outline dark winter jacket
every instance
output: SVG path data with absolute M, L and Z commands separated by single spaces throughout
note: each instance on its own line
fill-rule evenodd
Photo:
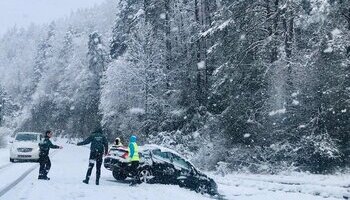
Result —
M 94 133 L 85 140 L 76 144 L 79 145 L 77 146 L 84 145 L 91 143 L 90 150 L 93 152 L 99 153 L 103 153 L 103 151 L 106 155 L 108 152 L 108 143 L 107 139 L 103 134 L 102 136 L 102 132 L 98 131 L 95 131 Z
M 40 155 L 41 156 L 47 156 L 49 155 L 49 151 L 51 147 L 53 149 L 57 149 L 60 147 L 57 145 L 52 144 L 52 143 L 49 138 L 49 137 L 46 136 L 43 141 L 39 143 Z

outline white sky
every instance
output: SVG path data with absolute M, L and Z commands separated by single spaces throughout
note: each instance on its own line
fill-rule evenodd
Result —
M 100 4 L 106 0 L 0 0 L 0 37 L 7 29 L 12 28 L 15 24 L 19 27 L 26 27 L 33 22 L 37 24 L 46 23 L 58 18 L 68 16 L 71 12 L 80 8 L 86 8 L 94 6 L 96 4 Z

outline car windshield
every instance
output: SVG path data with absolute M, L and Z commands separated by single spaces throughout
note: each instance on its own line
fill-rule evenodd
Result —
M 157 150 L 153 150 L 153 154 L 162 158 L 166 159 L 170 159 L 169 154 L 167 152 L 163 152 L 159 149 L 155 149 Z
M 19 134 L 17 135 L 15 140 L 18 141 L 37 141 L 38 139 L 38 135 L 36 134 Z
M 191 165 L 183 159 L 176 155 L 172 155 L 173 159 L 173 163 L 176 165 L 180 166 L 182 168 L 189 170 L 191 169 Z

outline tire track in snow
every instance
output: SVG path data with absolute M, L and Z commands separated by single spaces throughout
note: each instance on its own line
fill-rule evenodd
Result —
M 35 165 L 26 170 L 24 173 L 11 183 L 10 183 L 6 186 L 0 189 L 0 198 L 12 189 L 18 184 L 22 181 L 33 171 L 40 166 L 38 165 L 40 164 L 35 164 Z M 0 167 L 2 167 L 1 169 L 5 168 L 9 166 L 13 165 L 13 163 L 10 163 Z M 52 153 L 52 157 L 53 156 L 59 151 L 55 151 Z
M 18 178 L 14 181 L 0 190 L 0 197 L 7 193 L 9 191 L 19 183 L 26 177 L 35 169 L 40 165 L 37 165 L 39 164 L 35 165 L 30 168 L 26 171 Z

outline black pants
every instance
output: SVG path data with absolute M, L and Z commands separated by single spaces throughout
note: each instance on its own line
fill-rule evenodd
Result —
M 96 161 L 96 181 L 99 181 L 101 172 L 101 168 L 103 157 L 103 153 L 99 152 L 90 152 L 89 163 L 89 164 L 86 176 L 86 180 L 89 180 L 95 163 Z
M 50 159 L 48 155 L 40 155 L 39 158 L 40 167 L 39 170 L 39 177 L 47 177 L 47 175 L 51 167 L 51 163 Z
M 131 161 L 130 172 L 133 178 L 133 183 L 139 183 L 138 174 L 139 161 Z

